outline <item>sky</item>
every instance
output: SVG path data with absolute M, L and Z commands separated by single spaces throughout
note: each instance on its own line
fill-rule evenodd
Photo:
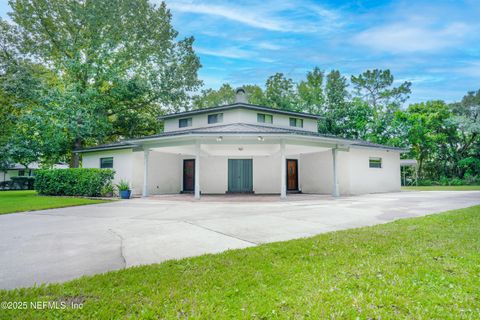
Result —
M 219 88 L 224 82 L 236 86 L 255 84 L 263 86 L 267 78 L 277 72 L 281 72 L 296 81 L 304 79 L 307 72 L 317 66 L 326 71 L 338 69 L 346 76 L 357 75 L 368 69 L 391 69 L 397 84 L 406 81 L 412 82 L 412 93 L 408 103 L 437 99 L 449 102 L 460 100 L 466 92 L 480 89 L 480 0 L 462 1 L 372 1 L 320 1 L 300 0 L 224 1 L 166 0 L 167 6 L 172 11 L 174 28 L 179 32 L 179 37 L 194 36 L 194 48 L 203 66 L 198 74 L 207 88 Z M 9 8 L 6 0 L 0 0 L 0 17 L 6 17 Z

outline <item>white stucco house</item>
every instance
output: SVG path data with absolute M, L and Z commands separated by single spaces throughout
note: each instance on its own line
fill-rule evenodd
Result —
M 126 179 L 131 183 L 133 194 L 145 196 L 189 192 L 198 198 L 203 194 L 246 193 L 265 194 L 279 194 L 283 199 L 291 192 L 330 194 L 334 196 L 400 191 L 400 153 L 406 150 L 399 148 L 319 134 L 317 130 L 318 115 L 280 110 L 246 103 L 245 92 L 239 88 L 235 103 L 221 106 L 166 115 L 161 118 L 164 122 L 164 133 L 78 150 L 82 157 L 82 165 L 86 168 L 114 168 L 115 180 Z

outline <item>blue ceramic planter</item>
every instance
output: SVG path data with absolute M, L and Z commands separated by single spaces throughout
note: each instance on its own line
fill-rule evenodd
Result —
M 129 199 L 131 194 L 131 190 L 122 190 L 121 192 L 120 190 L 120 195 L 121 199 Z

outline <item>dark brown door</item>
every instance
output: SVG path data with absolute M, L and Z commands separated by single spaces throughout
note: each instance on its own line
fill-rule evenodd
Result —
M 291 191 L 298 190 L 298 161 L 295 159 L 287 159 L 287 190 Z
M 183 191 L 186 192 L 194 191 L 195 179 L 195 160 L 193 159 L 188 159 L 183 161 Z

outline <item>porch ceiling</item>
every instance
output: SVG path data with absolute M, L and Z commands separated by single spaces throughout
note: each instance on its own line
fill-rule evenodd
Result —
M 280 144 L 270 144 L 266 143 L 250 144 L 243 144 L 240 142 L 233 144 L 200 144 L 200 149 L 202 154 L 212 156 L 231 156 L 235 157 L 248 156 L 271 156 L 280 152 Z M 326 151 L 330 149 L 325 147 L 308 146 L 285 143 L 285 155 L 295 155 L 319 152 Z M 183 155 L 195 155 L 195 144 L 192 144 L 186 145 L 174 146 L 156 147 L 150 149 L 153 151 L 160 152 Z

